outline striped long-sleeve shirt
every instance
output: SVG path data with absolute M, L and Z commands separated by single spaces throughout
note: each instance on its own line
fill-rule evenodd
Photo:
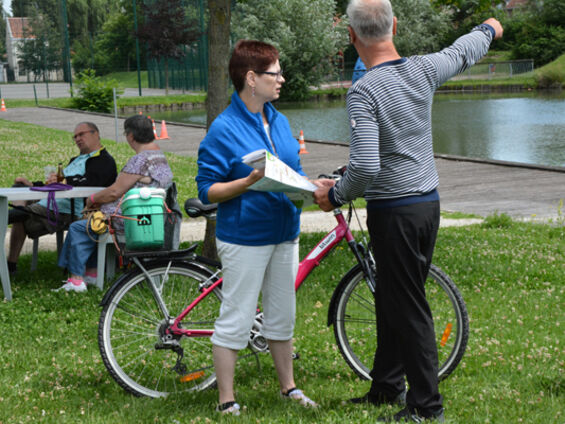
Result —
M 436 89 L 451 77 L 464 71 L 485 55 L 494 36 L 494 28 L 484 24 L 475 28 L 469 33 L 457 39 L 451 46 L 436 53 L 420 56 L 414 56 L 380 64 L 368 70 L 367 74 L 351 87 L 347 95 L 347 107 L 351 134 L 349 163 L 346 174 L 329 193 L 329 199 L 336 206 L 362 196 L 367 200 L 396 199 L 428 193 L 438 187 L 438 177 L 433 154 L 431 115 L 433 96 Z

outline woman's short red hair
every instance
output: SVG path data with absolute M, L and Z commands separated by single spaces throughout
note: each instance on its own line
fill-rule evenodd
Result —
M 265 71 L 279 59 L 279 54 L 277 49 L 270 44 L 254 40 L 239 40 L 235 46 L 229 64 L 229 74 L 235 88 L 238 93 L 243 90 L 246 75 L 249 70 L 260 71 Z

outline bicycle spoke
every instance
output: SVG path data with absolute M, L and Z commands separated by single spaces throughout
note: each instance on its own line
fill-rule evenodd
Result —
M 169 341 L 161 340 L 160 334 L 169 326 L 169 320 L 162 317 L 155 295 L 149 287 L 146 275 L 138 270 L 133 270 L 128 278 L 124 278 L 119 288 L 115 289 L 112 297 L 104 307 L 100 320 L 99 343 L 104 363 L 116 381 L 127 390 L 135 394 L 158 397 L 173 393 L 190 390 L 201 390 L 215 383 L 210 336 L 187 337 L 178 335 L 173 336 L 172 342 L 179 344 L 166 346 Z M 173 318 L 180 313 L 190 302 L 201 294 L 201 285 L 211 278 L 199 267 L 194 267 L 189 264 L 173 262 L 171 266 L 158 264 L 144 266 L 151 280 L 157 289 L 159 297 Z M 214 291 L 201 300 L 179 325 L 181 329 L 211 330 L 219 311 L 220 302 Z M 173 352 L 172 347 L 183 350 Z

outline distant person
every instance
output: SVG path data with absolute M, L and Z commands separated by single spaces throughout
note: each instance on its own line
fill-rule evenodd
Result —
M 356 62 L 354 68 L 352 76 L 352 85 L 358 80 L 366 74 L 366 69 L 364 64 L 360 57 L 359 57 Z
M 216 233 L 217 247 L 223 270 L 222 303 L 212 339 L 214 362 L 219 393 L 218 411 L 223 414 L 240 415 L 240 406 L 236 401 L 233 387 L 234 371 L 238 351 L 246 347 L 256 312 L 259 295 L 261 291 L 264 316 L 263 333 L 267 339 L 278 376 L 281 396 L 307 407 L 317 407 L 316 403 L 297 388 L 294 380 L 292 356 L 293 348 L 292 340 L 295 318 L 295 297 L 294 284 L 298 267 L 298 240 L 301 209 L 296 208 L 284 193 L 252 191 L 249 187 L 264 176 L 264 171 L 255 170 L 242 162 L 242 156 L 259 149 L 266 149 L 300 174 L 304 175 L 299 158 L 299 144 L 292 134 L 287 118 L 277 111 L 270 102 L 279 98 L 281 86 L 285 81 L 279 62 L 279 54 L 274 46 L 259 41 L 241 40 L 235 45 L 229 64 L 229 73 L 235 89 L 230 106 L 215 119 L 199 148 L 197 181 L 200 200 L 205 204 L 218 202 Z
M 134 115 L 124 121 L 124 132 L 129 145 L 135 152 L 121 171 L 114 183 L 105 189 L 94 194 L 87 200 L 86 208 L 99 206 L 101 211 L 107 216 L 114 214 L 121 215 L 119 204 L 121 198 L 127 191 L 133 188 L 149 187 L 167 189 L 172 183 L 173 175 L 165 156 L 156 143 L 151 121 L 147 117 L 140 115 Z M 98 235 L 91 231 L 87 232 L 88 220 L 84 219 L 71 223 L 58 262 L 59 266 L 69 270 L 70 276 L 59 290 L 79 292 L 87 291 L 86 283 L 96 283 L 96 252 Z M 112 219 L 112 227 L 118 231 L 123 231 L 123 219 Z
M 71 159 L 63 171 L 66 184 L 78 187 L 87 186 L 94 186 L 107 187 L 115 181 L 117 174 L 116 164 L 113 158 L 101 144 L 98 127 L 92 122 L 82 122 L 75 127 L 73 139 L 79 151 L 79 155 Z M 15 275 L 17 268 L 17 263 L 26 237 L 35 238 L 67 228 L 73 218 L 70 199 L 57 199 L 58 216 L 56 225 L 52 225 L 48 219 L 47 199 L 32 203 L 13 202 L 18 208 L 10 208 L 8 222 L 12 225 L 7 263 L 10 274 Z M 14 187 L 32 187 L 57 182 L 57 175 L 53 173 L 47 177 L 45 183 L 41 181 L 32 182 L 24 177 L 16 177 Z M 75 199 L 74 217 L 82 216 L 83 203 L 82 199 Z M 52 211 L 48 211 L 51 217 Z
M 333 181 L 315 191 L 315 199 L 322 210 L 329 211 L 362 195 L 367 201 L 367 222 L 378 275 L 375 296 L 377 323 L 377 348 L 371 373 L 372 381 L 369 392 L 362 397 L 351 399 L 352 403 L 391 404 L 407 404 L 402 410 L 393 416 L 378 417 L 380 422 L 421 422 L 425 420 L 444 421 L 443 400 L 438 388 L 438 361 L 433 322 L 424 287 L 432 258 L 440 217 L 438 178 L 433 155 L 431 120 L 432 101 L 435 90 L 448 79 L 470 67 L 487 53 L 492 40 L 502 37 L 503 30 L 497 19 L 491 18 L 454 42 L 451 46 L 439 52 L 422 56 L 400 57 L 392 41 L 398 27 L 389 0 L 351 0 L 347 8 L 351 41 L 368 70 L 365 75 L 349 89 L 346 100 L 351 135 L 349 163 L 344 177 L 332 187 Z M 406 393 L 405 375 L 410 387 Z

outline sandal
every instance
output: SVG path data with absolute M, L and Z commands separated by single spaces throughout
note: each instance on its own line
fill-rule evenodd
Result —
M 219 405 L 216 408 L 216 412 L 220 412 L 220 413 L 225 415 L 228 414 L 235 416 L 239 416 L 240 414 L 240 405 L 234 401 L 230 401 Z
M 317 408 L 319 405 L 309 398 L 299 389 L 295 387 L 295 388 L 290 389 L 285 393 L 281 391 L 280 393 L 283 398 L 289 399 L 295 401 L 299 403 L 303 406 L 308 407 Z

